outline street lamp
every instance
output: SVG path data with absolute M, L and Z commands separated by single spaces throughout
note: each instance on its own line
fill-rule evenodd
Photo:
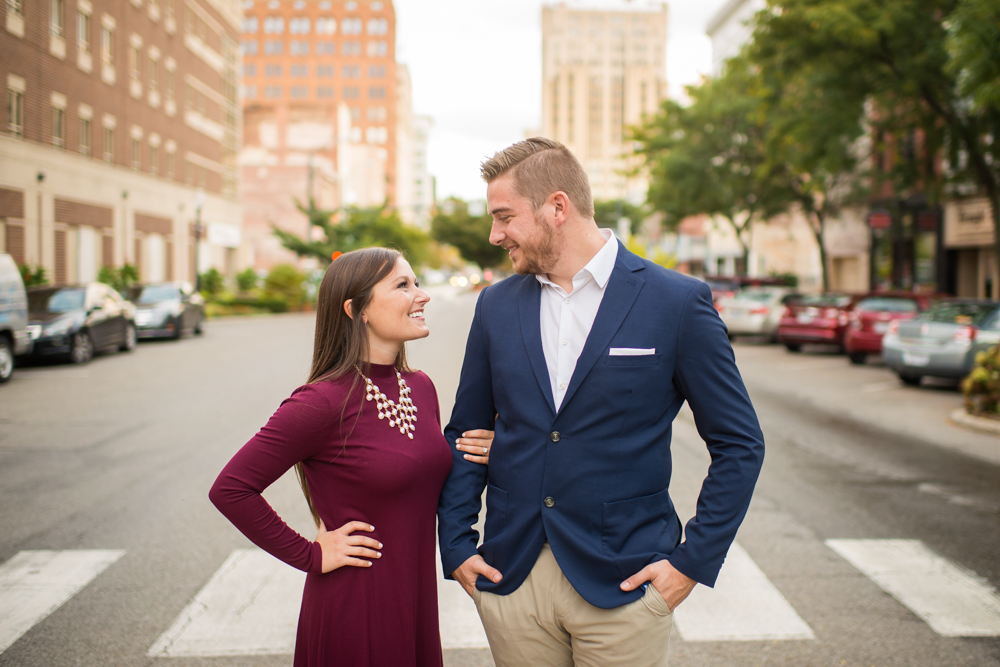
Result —
M 200 261 L 200 242 L 203 229 L 201 222 L 201 211 L 205 201 L 205 196 L 203 188 L 198 188 L 196 192 L 194 204 L 195 208 L 195 223 L 194 227 L 195 239 L 195 289 L 200 292 L 201 288 Z

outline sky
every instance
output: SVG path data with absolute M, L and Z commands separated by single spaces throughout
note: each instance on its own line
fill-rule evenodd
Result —
M 394 0 L 397 17 L 397 60 L 409 67 L 413 85 L 414 112 L 434 118 L 428 151 L 429 170 L 436 177 L 438 199 L 454 195 L 468 200 L 485 198 L 485 185 L 478 176 L 479 164 L 493 153 L 525 137 L 525 131 L 541 127 L 541 12 L 544 0 Z M 711 70 L 711 46 L 704 30 L 709 19 L 727 0 L 668 0 L 667 77 L 670 97 L 679 98 L 685 86 L 696 82 Z M 584 0 L 566 0 L 570 6 L 581 5 Z M 600 6 L 614 6 L 614 0 L 605 0 Z

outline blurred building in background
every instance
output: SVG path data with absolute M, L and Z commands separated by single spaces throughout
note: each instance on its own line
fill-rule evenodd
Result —
M 258 270 L 297 259 L 272 235 L 272 224 L 303 236 L 310 233 L 308 219 L 296 206 L 296 201 L 306 206 L 311 196 L 318 208 L 332 210 L 348 206 L 377 206 L 387 202 L 393 206 L 409 193 L 398 181 L 398 152 L 400 144 L 399 90 L 405 86 L 408 101 L 409 74 L 398 72 L 395 57 L 395 14 L 392 2 L 343 0 L 244 0 L 243 33 L 244 149 L 239 159 L 244 179 L 245 230 L 253 249 L 253 264 Z
M 666 66 L 667 5 L 663 2 L 575 3 L 560 2 L 542 8 L 543 57 L 542 134 L 568 146 L 583 164 L 588 174 L 595 199 L 627 199 L 638 205 L 644 200 L 648 182 L 642 177 L 626 177 L 623 172 L 640 164 L 630 157 L 632 146 L 626 141 L 628 126 L 639 124 L 644 114 L 654 114 L 667 93 Z
M 412 99 L 412 84 L 408 67 L 402 64 L 397 64 L 397 192 L 396 207 L 403 221 L 426 230 L 429 228 L 434 202 L 433 182 L 427 167 L 427 148 L 432 121 L 429 117 L 414 115 Z
M 102 266 L 137 265 L 143 280 L 194 279 L 196 258 L 202 272 L 212 265 L 232 276 L 243 262 L 237 157 L 240 142 L 238 82 L 240 8 L 234 0 L 90 0 L 35 2 L 7 1 L 4 27 L 0 31 L 0 80 L 7 87 L 0 126 L 0 248 L 20 262 L 45 268 L 51 282 L 61 284 L 93 280 Z

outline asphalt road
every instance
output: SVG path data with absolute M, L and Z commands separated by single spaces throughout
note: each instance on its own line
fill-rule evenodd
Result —
M 842 554 L 849 547 L 916 545 L 965 578 L 955 585 L 986 588 L 985 608 L 989 617 L 988 589 L 1000 585 L 1000 439 L 950 426 L 946 415 L 961 401 L 953 386 L 903 388 L 878 364 L 857 368 L 819 349 L 795 356 L 778 347 L 738 341 L 734 349 L 767 437 L 767 459 L 755 498 L 724 573 L 732 578 L 715 599 L 709 594 L 682 604 L 671 640 L 671 665 L 970 665 L 1000 665 L 1000 631 L 980 637 L 952 636 L 940 624 L 957 603 L 944 597 L 913 601 L 903 581 L 897 588 Z M 307 314 L 212 321 L 204 337 L 141 345 L 134 353 L 100 356 L 85 367 L 50 365 L 16 370 L 13 381 L 0 388 L 0 648 L 4 630 L 5 564 L 32 550 L 113 552 L 104 566 L 53 610 L 29 625 L 0 655 L 0 666 L 36 667 L 70 665 L 263 666 L 291 664 L 288 654 L 169 657 L 150 657 L 149 652 L 220 571 L 230 555 L 250 544 L 211 507 L 206 494 L 218 471 L 308 373 L 314 319 Z M 475 296 L 446 289 L 435 291 L 428 313 L 432 336 L 411 346 L 412 364 L 427 371 L 437 385 L 445 418 L 449 415 Z M 682 515 L 691 515 L 708 459 L 689 412 L 683 412 L 675 427 L 672 494 Z M 311 536 L 311 521 L 293 477 L 286 475 L 265 494 L 292 526 Z M 491 665 L 488 650 L 476 647 L 474 636 L 465 646 L 444 651 L 449 665 Z M 720 619 L 734 617 L 728 631 Z

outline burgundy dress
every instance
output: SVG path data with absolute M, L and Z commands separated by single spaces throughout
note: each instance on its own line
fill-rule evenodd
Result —
M 450 470 L 452 458 L 441 428 L 437 395 L 431 381 L 423 372 L 403 373 L 418 413 L 412 440 L 379 418 L 375 400 L 366 401 L 363 378 L 351 389 L 352 376 L 300 387 L 283 403 L 267 423 L 230 461 L 214 484 L 209 496 L 218 509 L 256 545 L 292 566 L 307 572 L 298 626 L 294 660 L 295 667 L 327 667 L 337 665 L 384 667 L 439 667 L 442 663 L 437 604 L 435 518 L 439 493 Z M 263 490 L 298 462 L 302 460 L 314 504 L 329 531 L 356 519 L 375 526 L 374 533 L 358 532 L 382 542 L 382 557 L 366 568 L 348 566 L 321 574 L 322 548 L 286 525 L 260 494 Z M 371 378 L 386 396 L 399 404 L 399 389 L 393 365 L 370 365 Z

